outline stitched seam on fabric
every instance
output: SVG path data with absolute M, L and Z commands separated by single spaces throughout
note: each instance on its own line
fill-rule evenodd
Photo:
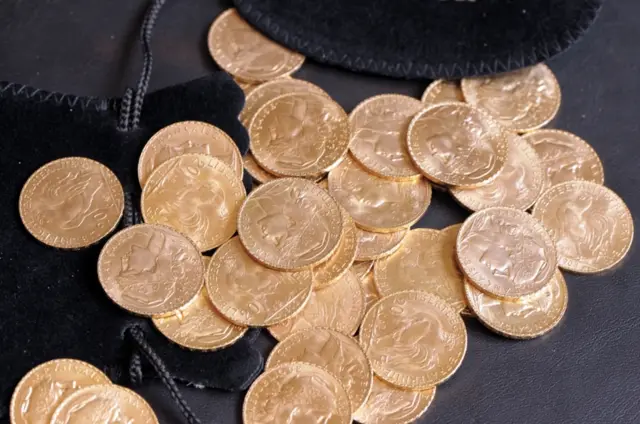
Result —
M 16 83 L 5 81 L 0 81 L 0 95 L 8 95 L 14 97 L 20 97 L 34 101 L 38 103 L 42 103 L 51 102 L 59 105 L 71 107 L 78 107 L 84 110 L 91 109 L 98 111 L 104 111 L 110 108 L 110 99 L 85 96 L 78 96 L 62 93 L 45 91 L 38 88 Z

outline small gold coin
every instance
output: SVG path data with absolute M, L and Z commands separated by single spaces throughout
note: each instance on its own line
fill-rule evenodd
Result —
M 355 259 L 357 251 L 357 229 L 350 215 L 341 207 L 343 225 L 342 236 L 336 250 L 330 258 L 313 268 L 314 289 L 320 289 L 328 286 L 332 284 L 349 270 Z
M 161 129 L 152 136 L 143 149 L 138 164 L 138 177 L 141 187 L 144 187 L 152 172 L 169 159 L 186 154 L 195 153 L 216 157 L 231 168 L 235 173 L 237 177 L 241 179 L 243 174 L 243 164 L 241 154 L 236 144 L 224 131 L 213 125 L 204 122 L 194 121 L 182 121 L 170 125 Z
M 24 376 L 15 389 L 9 406 L 11 424 L 48 424 L 55 410 L 62 400 L 81 388 L 93 385 L 107 384 L 111 383 L 108 377 L 95 367 L 82 361 L 71 359 L 56 359 L 37 366 Z
M 270 355 L 266 364 L 266 371 L 285 363 L 294 362 L 303 362 L 319 366 L 338 378 L 345 389 L 351 402 L 351 410 L 355 411 L 363 405 L 371 389 L 373 375 L 369 361 L 362 349 L 353 338 L 332 330 L 323 328 L 313 328 L 294 333 L 276 345 Z
M 243 408 L 243 424 L 292 423 L 308 423 L 351 424 L 351 413 L 350 401 L 347 393 L 338 379 L 320 367 L 305 363 L 295 362 L 280 365 L 267 371 L 257 378 L 245 396 Z
M 555 116 L 560 106 L 561 98 L 561 92 L 560 87 L 552 71 L 545 64 L 539 64 L 531 67 L 493 76 L 462 79 L 461 85 L 464 96 L 467 102 L 475 106 L 481 107 L 494 117 L 503 125 L 513 131 L 524 132 L 539 128 L 550 122 Z
M 271 181 L 277 178 L 279 178 L 269 173 L 262 168 L 260 166 L 255 160 L 251 152 L 248 152 L 243 158 L 244 168 L 255 181 L 261 184 Z
M 145 224 L 141 224 L 124 229 L 113 236 L 104 246 L 98 259 L 98 278 L 107 295 L 117 304 L 130 312 L 145 316 L 162 316 L 169 315 L 191 302 L 201 290 L 204 280 L 204 264 L 199 251 L 192 241 L 183 235 L 165 226 Z
M 362 280 L 372 269 L 375 261 L 360 261 L 358 262 L 354 262 L 351 267 L 351 270 L 354 274 L 358 280 Z
M 409 96 L 390 94 L 385 94 L 369 98 L 359 104 L 351 113 L 349 117 L 351 132 L 350 152 L 359 163 L 370 172 L 378 176 L 395 180 L 411 180 L 420 177 L 420 173 L 413 164 L 409 156 L 406 145 L 406 135 L 408 126 L 413 116 L 421 110 L 424 105 L 418 100 Z
M 335 251 L 342 237 L 343 223 L 342 213 L 339 206 L 329 194 L 313 182 L 302 179 L 282 178 L 263 184 L 251 193 L 240 210 L 238 221 L 238 233 L 243 244 L 253 258 L 271 268 L 285 270 L 297 270 L 316 265 L 328 259 Z
M 329 173 L 329 192 L 351 215 L 357 226 L 365 230 L 386 233 L 399 231 L 409 227 L 419 220 L 426 211 L 431 201 L 431 186 L 423 177 L 412 181 L 393 181 L 375 176 L 369 173 L 348 155 L 340 165 Z
M 409 229 L 404 229 L 396 232 L 388 233 L 377 233 L 364 230 L 358 228 L 358 245 L 356 261 L 371 261 L 388 256 L 397 250 L 408 233 Z
M 380 300 L 381 296 L 375 286 L 374 277 L 374 272 L 369 272 L 364 278 L 360 280 L 362 285 L 365 297 L 365 315 L 376 302 Z
M 236 9 L 231 8 L 219 15 L 213 23 L 208 34 L 208 46 L 210 54 L 220 67 L 242 81 L 257 83 L 292 74 L 302 66 L 305 58 L 301 55 L 277 44 L 266 37 L 252 27 L 237 13 Z
M 325 95 L 308 92 L 298 92 L 279 96 L 266 103 L 255 115 L 250 125 L 251 150 L 256 160 L 261 167 L 274 175 L 283 176 L 316 178 L 334 168 L 343 159 L 349 148 L 349 131 L 348 118 L 342 107 Z
M 538 201 L 533 210 L 533 214 L 551 234 L 558 251 L 559 266 L 564 269 L 580 273 L 596 273 L 612 268 L 624 258 L 629 250 L 633 240 L 634 230 L 632 215 L 622 199 L 611 190 L 598 184 L 584 181 L 573 181 L 557 185 L 546 191 Z
M 465 102 L 465 99 L 461 89 L 459 81 L 449 81 L 440 79 L 432 82 L 427 88 L 423 94 L 421 99 L 422 103 L 428 106 L 439 103 L 448 102 Z
M 531 339 L 542 335 L 552 330 L 560 321 L 566 311 L 568 300 L 568 294 L 567 287 L 561 272 L 557 269 L 552 279 L 543 289 L 533 295 L 523 298 L 518 301 L 501 300 L 490 296 L 478 290 L 470 283 L 465 283 L 465 291 L 470 307 L 482 323 L 490 329 L 504 336 L 517 339 Z
M 236 232 L 238 212 L 246 196 L 244 185 L 231 169 L 220 160 L 210 156 L 199 154 L 186 154 L 169 160 L 163 163 L 152 173 L 142 191 L 141 209 L 145 222 L 150 223 L 167 225 L 183 233 L 192 239 L 201 251 L 207 251 L 219 246 L 226 241 Z
M 458 235 L 456 251 L 458 260 L 463 272 L 476 287 L 486 293 L 502 299 L 515 299 L 538 292 L 550 281 L 557 267 L 557 253 L 553 241 L 544 227 L 527 213 L 509 208 L 489 208 L 473 214 L 464 222 Z
M 394 294 L 383 298 L 372 307 L 364 318 L 359 335 L 360 344 L 371 361 L 374 372 L 377 376 L 389 383 L 408 390 L 425 390 L 445 381 L 458 369 L 466 352 L 467 336 L 464 323 L 458 312 L 437 296 L 419 291 L 408 291 Z
M 469 105 L 461 103 L 440 103 L 425 109 L 414 117 L 408 129 L 408 150 L 411 157 L 423 174 L 436 183 L 464 188 L 474 188 L 488 183 L 497 177 L 504 165 L 508 150 L 508 141 L 506 132 L 496 121 L 480 110 Z
M 50 162 L 38 169 L 27 181 L 21 191 L 19 201 L 20 217 L 27 230 L 42 243 L 56 248 L 73 249 L 81 248 L 94 244 L 112 232 L 122 217 L 124 205 L 124 195 L 122 186 L 115 175 L 105 166 L 98 162 L 83 157 L 69 157 Z

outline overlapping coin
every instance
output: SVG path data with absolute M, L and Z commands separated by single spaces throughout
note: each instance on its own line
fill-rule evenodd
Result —
M 378 233 L 359 229 L 357 230 L 358 240 L 358 247 L 356 260 L 361 261 L 372 261 L 389 255 L 396 251 L 400 246 L 405 237 L 408 232 L 408 228 L 396 232 L 384 233 Z
M 349 213 L 341 208 L 343 223 L 342 235 L 339 243 L 335 251 L 330 258 L 313 268 L 314 289 L 320 289 L 329 286 L 335 282 L 350 269 L 356 257 L 358 248 L 357 229 Z
M 439 80 L 434 80 L 427 88 L 424 92 L 421 98 L 422 103 L 428 106 L 445 102 L 464 102 L 465 100 L 459 82 L 455 81 Z

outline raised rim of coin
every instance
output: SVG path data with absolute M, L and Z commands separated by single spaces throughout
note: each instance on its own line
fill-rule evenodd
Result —
M 358 246 L 357 241 L 357 229 L 350 215 L 341 206 L 341 211 L 343 215 L 343 226 L 342 235 L 335 252 L 326 260 L 313 268 L 314 290 L 320 289 L 329 286 L 335 282 L 347 272 L 348 272 L 355 260 Z
M 465 101 L 460 85 L 459 81 L 452 80 L 438 79 L 430 83 L 425 90 L 422 95 L 420 101 L 426 105 L 430 105 L 440 103 L 443 101 L 434 102 L 433 100 L 442 92 L 443 86 L 455 85 L 456 95 L 456 100 L 448 98 L 446 101 L 454 101 L 465 102 Z M 436 94 L 436 90 L 441 90 Z
M 401 246 L 402 242 L 410 230 L 408 227 L 396 232 L 386 233 L 378 233 L 365 230 L 358 228 L 357 232 L 359 241 L 356 259 L 358 261 L 374 261 L 383 258 L 392 254 Z M 381 240 L 386 243 L 382 248 L 365 250 L 360 243 L 360 239 L 364 236 L 370 236 Z
M 247 153 L 243 158 L 243 162 L 244 168 L 247 172 L 254 180 L 260 184 L 263 184 L 278 178 L 265 170 L 256 162 L 251 152 L 247 152 Z

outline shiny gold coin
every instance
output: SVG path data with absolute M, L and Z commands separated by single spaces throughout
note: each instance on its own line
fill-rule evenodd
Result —
M 381 297 L 375 285 L 373 272 L 369 272 L 364 278 L 360 280 L 362 285 L 365 297 L 365 315 L 376 302 L 380 300 Z
M 613 191 L 601 185 L 584 181 L 574 181 L 556 185 L 544 193 L 534 207 L 533 214 L 551 234 L 558 251 L 559 266 L 564 269 L 581 273 L 596 273 L 612 268 L 626 256 L 633 241 L 634 227 L 632 216 L 624 201 Z
M 213 23 L 208 34 L 208 46 L 210 54 L 220 67 L 240 80 L 248 82 L 262 82 L 291 74 L 301 67 L 305 58 L 301 55 L 277 44 L 263 35 L 251 26 L 237 13 L 236 9 L 231 8 L 219 15 Z
M 251 150 L 256 160 L 261 167 L 274 175 L 298 177 L 316 178 L 334 168 L 344 158 L 349 146 L 349 131 L 348 118 L 342 107 L 325 95 L 308 92 L 298 92 L 279 96 L 271 100 L 258 110 L 253 119 L 249 131 L 251 142 Z
M 248 152 L 243 158 L 244 168 L 255 181 L 261 184 L 271 181 L 277 178 L 279 178 L 269 173 L 262 168 L 260 166 L 255 160 L 251 152 Z
M 504 165 L 508 150 L 508 141 L 506 132 L 496 121 L 480 110 L 469 105 L 461 103 L 441 103 L 425 109 L 413 118 L 408 131 L 408 150 L 411 157 L 423 174 L 436 183 L 464 188 L 474 188 L 488 183 L 497 177 Z
M 42 243 L 56 248 L 73 249 L 81 248 L 94 244 L 112 232 L 122 217 L 124 205 L 124 195 L 122 186 L 115 175 L 106 166 L 90 159 L 79 157 L 69 157 L 50 162 L 38 169 L 27 181 L 21 191 L 19 201 L 19 210 L 21 219 L 27 230 Z
M 369 173 L 348 155 L 341 164 L 329 173 L 329 192 L 351 215 L 358 227 L 370 231 L 387 233 L 400 231 L 412 225 L 419 220 L 426 211 L 431 201 L 431 188 L 429 183 L 423 178 L 405 182 L 393 181 L 377 177 Z
M 358 280 L 362 280 L 372 269 L 375 261 L 360 261 L 358 262 L 354 262 L 351 267 L 351 270 L 354 274 Z
M 26 374 L 19 383 L 13 393 L 9 408 L 11 424 L 48 424 L 57 406 L 67 397 L 78 390 L 91 385 L 110 384 L 109 378 L 98 369 L 91 365 L 82 361 L 71 359 L 57 359 L 39 365 Z
M 238 221 L 238 233 L 242 242 L 252 257 L 268 267 L 285 270 L 297 270 L 316 265 L 328 259 L 335 251 L 339 244 L 343 229 L 343 220 L 340 207 L 328 193 L 314 183 L 303 179 L 284 178 L 275 180 L 262 185 L 251 193 L 240 210 Z
M 477 316 L 469 306 L 468 306 L 463 309 L 460 314 L 464 317 L 477 318 Z
M 377 233 L 364 230 L 358 228 L 358 247 L 356 261 L 371 261 L 388 256 L 398 249 L 409 230 L 405 229 L 396 232 L 388 233 Z
M 104 246 L 98 259 L 98 278 L 107 295 L 117 304 L 130 312 L 145 316 L 166 316 L 183 307 L 193 300 L 203 287 L 204 277 L 204 264 L 199 251 L 192 241 L 183 235 L 165 226 L 145 224 L 141 224 L 124 229 L 113 236 Z
M 406 142 L 407 128 L 413 116 L 421 110 L 424 105 L 418 100 L 409 96 L 390 94 L 385 94 L 369 98 L 359 104 L 349 115 L 349 120 L 351 132 L 350 152 L 359 163 L 370 172 L 378 176 L 395 180 L 411 180 L 417 178 L 421 175 L 412 162 L 407 151 Z
M 207 251 L 219 246 L 226 241 L 236 232 L 238 212 L 246 196 L 246 192 L 242 182 L 227 165 L 213 157 L 200 154 L 186 154 L 169 160 L 160 165 L 151 175 L 142 192 L 141 208 L 144 222 L 167 225 L 183 233 L 192 239 L 201 251 Z
M 308 423 L 351 424 L 351 410 L 349 398 L 347 393 L 338 379 L 325 370 L 317 366 L 298 362 L 283 364 L 267 371 L 257 378 L 246 394 L 243 407 L 243 424 L 292 423 Z
M 465 326 L 460 315 L 443 300 L 437 296 L 419 291 L 408 291 L 398 293 L 385 297 L 374 305 L 365 317 L 361 327 L 359 337 L 360 343 L 371 362 L 375 374 L 386 382 L 408 390 L 425 390 L 445 381 L 458 369 L 466 352 L 467 338 Z
M 494 117 L 503 125 L 513 131 L 524 132 L 539 128 L 550 122 L 558 112 L 561 100 L 561 92 L 560 87 L 552 71 L 545 64 L 539 64 L 531 67 L 501 74 L 492 76 L 463 79 L 461 85 L 464 96 L 467 102 L 475 106 L 481 107 Z
M 338 378 L 348 395 L 351 403 L 351 410 L 355 411 L 362 406 L 368 396 L 371 389 L 373 375 L 369 361 L 362 349 L 353 338 L 332 330 L 323 328 L 313 328 L 294 333 L 276 345 L 269 357 L 265 367 L 267 371 L 284 363 L 297 362 L 303 362 L 319 366 Z
M 465 99 L 461 89 L 459 81 L 451 81 L 439 79 L 441 80 L 436 80 L 431 83 L 424 92 L 421 99 L 422 103 L 428 106 L 445 102 L 465 102 Z
M 194 121 L 182 121 L 170 125 L 161 129 L 152 136 L 143 149 L 138 164 L 138 177 L 141 187 L 145 186 L 152 172 L 169 159 L 186 154 L 195 153 L 216 157 L 231 168 L 235 173 L 237 177 L 241 179 L 243 174 L 243 163 L 241 154 L 236 144 L 224 131 L 213 125 L 204 122 Z
M 245 96 L 246 97 L 257 88 L 261 84 L 257 83 L 252 83 L 241 81 L 243 80 L 234 79 L 236 83 L 242 90 Z
M 495 297 L 506 299 L 515 299 L 538 292 L 548 283 L 554 274 L 558 264 L 556 249 L 553 241 L 544 227 L 527 213 L 509 208 L 489 208 L 475 213 L 464 222 L 458 236 L 456 249 L 458 261 L 463 272 L 477 288 Z
M 567 287 L 561 272 L 557 269 L 552 279 L 543 289 L 533 295 L 521 299 L 517 301 L 500 300 L 483 293 L 469 283 L 465 283 L 465 292 L 470 306 L 482 323 L 490 329 L 504 336 L 517 339 L 529 339 L 538 337 L 552 330 L 560 321 L 566 311 L 568 300 L 568 294 Z
M 326 191 L 328 192 L 329 191 L 328 182 L 328 178 L 324 178 L 317 182 L 317 185 L 322 188 Z
M 336 250 L 329 259 L 325 261 L 313 268 L 314 289 L 320 289 L 328 286 L 332 284 L 349 270 L 354 262 L 356 256 L 358 244 L 357 243 L 357 229 L 350 215 L 341 207 L 343 225 L 342 236 Z

